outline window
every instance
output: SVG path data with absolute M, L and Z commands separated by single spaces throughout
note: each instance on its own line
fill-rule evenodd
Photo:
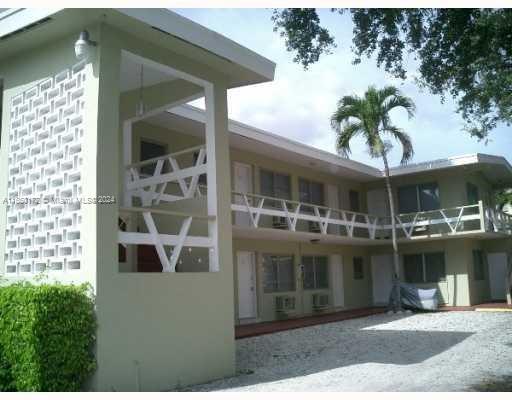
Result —
M 361 257 L 354 257 L 353 260 L 353 275 L 355 280 L 360 280 L 364 279 L 364 267 L 363 258 Z
M 304 289 L 328 289 L 328 261 L 327 257 L 323 256 L 304 256 L 302 260 L 304 276 Z
M 424 183 L 426 184 L 402 186 L 398 188 L 398 205 L 399 213 L 412 213 L 420 211 L 427 211 L 440 209 L 439 190 L 437 183 Z
M 140 160 L 143 161 L 154 158 L 162 156 L 167 154 L 167 149 L 165 145 L 160 144 L 143 140 L 142 140 L 140 144 Z M 145 165 L 140 168 L 141 174 L 146 175 L 153 175 L 156 165 L 155 163 L 150 165 Z
M 349 200 L 350 210 L 354 212 L 358 212 L 360 211 L 360 207 L 359 192 L 352 190 L 350 190 L 349 193 Z
M 405 281 L 409 283 L 424 283 L 423 264 L 423 258 L 422 254 L 409 254 L 404 256 L 404 273 Z
M 480 199 L 479 195 L 479 191 L 477 186 L 469 182 L 467 182 L 466 187 L 467 193 L 467 197 L 468 205 L 473 205 L 478 203 Z
M 317 205 L 324 205 L 324 185 L 321 183 L 314 182 L 301 178 L 299 180 L 299 200 L 302 202 Z
M 293 256 L 263 255 L 264 273 L 264 292 L 267 293 L 293 291 L 295 291 L 295 280 Z
M 405 281 L 409 283 L 437 283 L 446 279 L 445 266 L 445 258 L 443 252 L 432 252 L 434 253 L 414 254 L 406 254 L 403 259 L 404 263 L 404 271 Z
M 485 269 L 483 252 L 480 250 L 473 250 L 473 258 L 474 276 L 474 280 L 485 280 Z
M 260 191 L 262 195 L 272 197 L 284 199 L 291 199 L 291 183 L 290 176 L 265 170 L 260 170 Z
M 199 176 L 198 183 L 201 185 L 207 185 L 207 174 L 205 173 L 206 174 L 202 174 Z M 197 162 L 197 160 L 199 156 L 199 152 L 194 152 L 193 157 L 193 165 L 195 166 Z M 207 158 L 205 155 L 204 161 L 205 165 L 207 162 Z
M 425 271 L 426 278 L 426 282 L 438 282 L 446 280 L 445 263 L 445 258 L 443 252 L 439 252 L 435 253 L 428 253 L 424 254 L 426 273 Z

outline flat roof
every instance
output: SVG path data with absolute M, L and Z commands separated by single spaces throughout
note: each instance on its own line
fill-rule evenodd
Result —
M 166 44 L 178 50 L 186 45 L 188 53 L 208 65 L 214 65 L 231 78 L 230 87 L 270 81 L 274 79 L 275 63 L 228 38 L 176 13 L 166 9 L 86 9 L 42 8 L 32 9 L 12 8 L 0 12 L 0 58 L 41 44 L 44 39 L 48 40 L 64 34 L 75 32 L 88 25 L 101 20 L 131 34 L 162 45 Z M 214 64 L 212 57 L 216 58 Z

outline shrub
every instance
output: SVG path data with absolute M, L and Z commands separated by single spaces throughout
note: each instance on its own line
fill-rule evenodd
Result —
M 92 346 L 94 341 L 96 325 L 94 315 L 93 301 L 87 292 L 87 286 L 76 286 L 56 284 L 33 285 L 28 283 L 18 283 L 13 285 L 0 287 L 0 390 L 37 391 L 75 391 L 80 389 L 85 381 L 95 369 L 95 364 Z

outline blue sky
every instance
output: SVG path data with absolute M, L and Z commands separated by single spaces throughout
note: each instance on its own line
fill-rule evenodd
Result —
M 393 121 L 412 136 L 415 153 L 413 162 L 419 162 L 451 156 L 479 152 L 500 155 L 507 157 L 512 149 L 512 128 L 502 126 L 492 132 L 489 143 L 479 142 L 463 131 L 463 121 L 455 111 L 456 107 L 452 99 L 447 99 L 443 105 L 439 98 L 419 89 L 412 81 L 415 71 L 411 68 L 408 81 L 396 80 L 377 67 L 373 60 L 365 60 L 357 66 L 352 65 L 353 54 L 351 53 L 352 23 L 348 15 L 342 16 L 325 11 L 320 12 L 321 21 L 335 37 L 338 46 L 332 54 L 322 56 L 319 62 L 305 71 L 300 65 L 293 62 L 293 54 L 286 51 L 283 38 L 272 31 L 271 9 L 174 9 L 174 11 L 228 37 L 277 63 L 275 81 L 268 83 L 230 90 L 229 95 L 229 116 L 233 119 L 335 153 L 335 137 L 328 121 L 339 98 L 348 94 L 362 95 L 367 87 L 372 84 L 378 87 L 388 84 L 394 84 L 415 101 L 417 109 L 415 118 L 409 121 L 404 111 L 393 112 Z M 382 160 L 371 159 L 362 140 L 355 140 L 352 145 L 352 153 L 350 158 L 382 168 Z M 391 164 L 398 164 L 401 157 L 401 148 L 396 144 L 391 154 Z

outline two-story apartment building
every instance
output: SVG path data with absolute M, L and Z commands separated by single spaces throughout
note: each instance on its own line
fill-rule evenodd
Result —
M 232 199 L 231 197 L 234 272 L 235 316 L 237 323 L 264 321 L 306 315 L 335 310 L 387 304 L 391 288 L 392 270 L 389 210 L 382 171 L 234 121 L 229 122 Z M 512 169 L 503 157 L 474 154 L 395 168 L 391 172 L 398 217 L 396 221 L 400 245 L 402 280 L 420 287 L 439 289 L 440 304 L 467 306 L 491 300 L 506 300 L 507 263 L 510 250 L 510 217 L 494 210 L 493 197 L 495 189 L 512 183 Z M 183 105 L 134 127 L 133 158 L 143 160 L 161 154 L 189 152 L 189 165 L 197 160 L 197 146 L 201 146 L 204 114 L 201 110 Z M 153 246 L 138 247 L 138 256 L 123 259 L 122 270 L 137 271 L 162 271 L 162 264 Z M 206 259 L 206 253 L 189 247 L 181 252 L 175 271 L 183 272 L 198 269 L 197 261 Z M 200 192 L 208 188 L 207 181 L 199 179 L 198 197 L 190 207 L 197 212 L 201 210 Z M 183 211 L 187 206 L 180 200 L 159 207 Z M 159 156 L 141 166 L 156 165 Z M 142 225 L 139 219 L 137 229 Z
M 387 303 L 391 283 L 390 226 L 381 170 L 228 120 L 227 89 L 273 80 L 275 64 L 236 43 L 167 10 L 81 9 L 13 9 L 0 13 L 0 88 L 1 98 L 0 191 L 0 274 L 8 283 L 21 279 L 91 284 L 95 297 L 98 326 L 95 351 L 99 367 L 89 387 L 98 390 L 160 390 L 222 377 L 235 373 L 234 325 Z M 512 168 L 503 157 L 475 154 L 393 169 L 392 178 L 397 204 L 397 227 L 404 280 L 420 286 L 438 287 L 443 304 L 467 305 L 506 297 L 505 283 L 511 250 L 511 219 L 494 210 L 492 191 L 512 184 Z M 202 97 L 205 103 L 204 112 L 185 104 Z

